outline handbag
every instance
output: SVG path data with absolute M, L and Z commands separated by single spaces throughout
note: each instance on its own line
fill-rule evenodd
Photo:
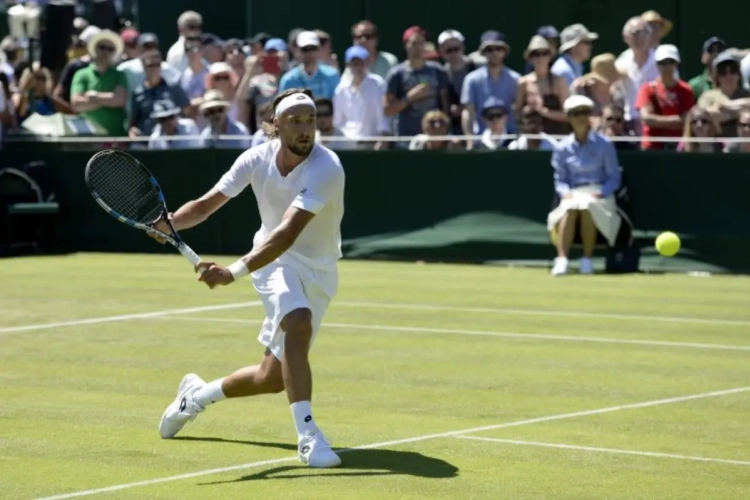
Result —
M 616 245 L 608 249 L 606 258 L 605 273 L 616 274 L 635 273 L 639 272 L 640 256 L 640 248 L 630 245 Z

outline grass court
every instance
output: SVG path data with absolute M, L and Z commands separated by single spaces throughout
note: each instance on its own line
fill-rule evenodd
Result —
M 341 469 L 309 470 L 296 461 L 293 425 L 285 395 L 226 401 L 210 407 L 173 440 L 160 440 L 156 429 L 162 412 L 173 399 L 182 375 L 192 371 L 209 381 L 260 359 L 262 347 L 255 341 L 263 314 L 249 280 L 213 292 L 197 282 L 181 256 L 79 254 L 70 256 L 0 260 L 0 499 L 52 498 L 163 499 L 175 498 L 436 499 L 742 499 L 750 490 L 750 278 L 731 276 L 698 278 L 680 275 L 574 276 L 552 279 L 546 270 L 342 261 L 340 289 L 312 351 L 315 417 L 336 448 L 356 448 L 343 453 Z

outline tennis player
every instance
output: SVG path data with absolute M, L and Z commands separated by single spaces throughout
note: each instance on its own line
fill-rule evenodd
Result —
M 252 251 L 228 267 L 223 267 L 213 262 L 200 262 L 195 271 L 204 271 L 199 279 L 211 288 L 228 285 L 250 276 L 265 308 L 266 318 L 257 339 L 267 348 L 260 364 L 242 368 L 229 376 L 207 383 L 195 374 L 188 374 L 181 380 L 176 400 L 165 410 L 158 429 L 163 438 L 172 438 L 190 421 L 212 404 L 224 399 L 282 392 L 286 390 L 298 436 L 299 459 L 311 467 L 335 467 L 342 463 L 315 422 L 311 407 L 312 379 L 308 351 L 320 327 L 322 318 L 338 288 L 337 260 L 341 257 L 340 223 L 342 219 L 345 176 L 340 160 L 334 152 L 315 143 L 316 111 L 311 92 L 306 89 L 288 89 L 273 100 L 273 123 L 266 125 L 273 140 L 245 151 L 211 190 L 199 199 L 187 203 L 170 216 L 176 230 L 181 231 L 199 224 L 250 185 L 256 197 L 262 225 L 255 235 Z

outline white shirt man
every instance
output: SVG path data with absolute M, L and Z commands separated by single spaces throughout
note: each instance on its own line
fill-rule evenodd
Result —
M 277 97 L 273 110 L 276 139 L 248 150 L 239 157 L 231 168 L 206 195 L 185 205 L 172 215 L 174 227 L 178 231 L 197 225 L 250 185 L 255 195 L 262 224 L 254 236 L 253 251 L 226 268 L 207 261 L 198 264 L 195 271 L 201 271 L 200 280 L 210 287 L 230 284 L 249 274 L 265 308 L 266 316 L 258 338 L 266 351 L 261 363 L 208 383 L 192 373 L 182 379 L 177 397 L 164 413 L 159 427 L 162 438 L 171 438 L 209 405 L 227 398 L 286 391 L 298 437 L 298 452 L 300 460 L 312 467 L 335 467 L 342 463 L 313 419 L 311 407 L 312 379 L 307 355 L 338 285 L 337 261 L 341 256 L 340 226 L 343 215 L 344 191 L 344 170 L 334 151 L 314 143 L 316 106 L 307 89 L 304 93 L 293 91 Z M 166 223 L 159 221 L 157 227 L 166 229 Z
M 369 55 L 368 51 L 362 46 L 354 45 L 346 51 L 345 59 L 351 73 L 351 78 L 341 80 L 334 93 L 333 102 L 333 121 L 334 127 L 340 130 L 344 136 L 351 138 L 374 137 L 380 136 L 390 128 L 383 111 L 383 101 L 386 89 L 385 81 L 379 76 L 369 73 L 366 66 L 366 62 Z

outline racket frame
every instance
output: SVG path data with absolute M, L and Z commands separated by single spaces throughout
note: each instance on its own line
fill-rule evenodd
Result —
M 173 246 L 195 267 L 201 261 L 200 256 L 196 253 L 184 242 L 175 229 L 168 217 L 168 211 L 162 189 L 153 175 L 140 161 L 128 154 L 117 150 L 107 150 L 96 153 L 86 165 L 85 179 L 89 192 L 100 207 L 110 215 L 119 221 L 127 225 L 161 237 Z M 147 224 L 138 222 L 130 219 L 122 215 L 107 205 L 92 186 L 89 180 L 89 169 L 93 161 L 101 154 L 112 154 L 112 153 L 125 156 L 132 161 L 149 176 L 149 180 L 157 191 L 158 198 L 162 208 L 162 212 L 160 216 L 157 220 Z M 165 221 L 172 233 L 168 234 L 155 228 L 155 224 L 162 220 Z

